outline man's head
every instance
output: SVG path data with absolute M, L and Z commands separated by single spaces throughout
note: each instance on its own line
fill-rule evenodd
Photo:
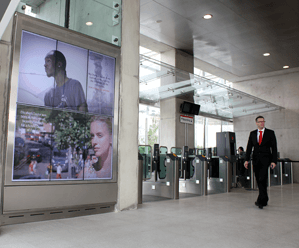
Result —
M 255 119 L 256 123 L 256 124 L 259 130 L 262 130 L 265 126 L 265 121 L 263 116 L 259 116 Z
M 56 50 L 52 50 L 46 55 L 45 60 L 45 64 L 44 64 L 47 75 L 49 77 L 57 75 L 57 73 L 62 71 L 65 75 L 66 65 L 66 61 L 65 57 L 60 51 Z
M 243 152 L 244 150 L 245 149 L 241 146 L 238 148 L 239 152 Z

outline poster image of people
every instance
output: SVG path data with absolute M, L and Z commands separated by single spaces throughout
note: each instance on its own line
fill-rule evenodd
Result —
M 20 103 L 34 105 L 68 109 L 78 111 L 87 111 L 86 92 L 87 64 L 88 50 L 62 42 L 42 36 L 25 31 L 22 31 L 22 37 L 19 68 L 19 74 L 18 95 L 17 102 Z
M 14 150 L 13 173 L 12 180 L 45 180 L 49 179 L 45 175 L 47 165 L 50 161 L 51 154 L 50 141 L 50 135 L 52 132 L 52 125 L 46 121 L 52 110 L 18 105 L 17 110 Z
M 96 114 L 104 115 L 113 116 L 114 104 L 114 90 L 115 68 L 115 58 L 104 55 L 91 51 L 89 51 L 88 76 L 87 100 L 89 112 Z
M 16 126 L 14 150 L 13 181 L 28 181 L 77 180 L 104 179 L 112 179 L 112 154 L 113 120 L 111 117 L 97 116 L 91 116 L 76 112 L 72 112 L 33 107 L 19 104 L 17 110 Z
M 23 30 L 20 51 L 16 118 L 12 181 L 38 181 L 73 180 L 112 179 L 112 160 L 113 154 L 112 149 L 114 102 L 115 66 L 115 58 L 57 40 Z
M 94 179 L 112 179 L 112 170 L 113 142 L 113 118 L 105 116 L 92 116 L 88 118 L 88 132 L 89 130 L 88 139 L 89 149 L 86 151 L 84 167 L 82 171 L 78 175 L 79 178 L 84 178 L 85 180 Z

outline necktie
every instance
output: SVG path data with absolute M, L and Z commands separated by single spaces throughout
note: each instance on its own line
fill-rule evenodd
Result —
M 259 146 L 261 144 L 262 140 L 262 133 L 264 132 L 260 131 L 258 132 L 260 132 L 259 137 Z

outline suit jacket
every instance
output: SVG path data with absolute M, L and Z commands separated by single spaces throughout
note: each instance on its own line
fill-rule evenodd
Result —
M 257 140 L 257 129 L 251 132 L 249 136 L 246 152 L 246 161 L 250 161 L 250 157 L 253 147 L 253 157 L 252 155 L 253 162 L 258 161 L 258 160 L 262 162 L 262 164 L 266 165 L 270 165 L 272 162 L 277 163 L 277 143 L 275 134 L 273 130 L 267 129 L 265 128 L 264 134 L 263 136 L 261 145 L 260 146 Z

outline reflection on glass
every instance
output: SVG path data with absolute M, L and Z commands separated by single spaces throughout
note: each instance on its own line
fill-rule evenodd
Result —
M 143 178 L 146 179 L 150 179 L 151 177 L 152 165 L 151 167 L 152 162 L 151 164 L 152 153 L 151 150 L 151 146 L 139 146 L 139 152 L 141 155 L 143 159 Z
M 96 38 L 119 46 L 121 45 L 121 0 L 96 0 L 98 1 L 90 0 L 71 0 L 70 3 L 70 17 L 69 28 L 76 31 Z M 88 25 L 91 21 L 94 25 Z

